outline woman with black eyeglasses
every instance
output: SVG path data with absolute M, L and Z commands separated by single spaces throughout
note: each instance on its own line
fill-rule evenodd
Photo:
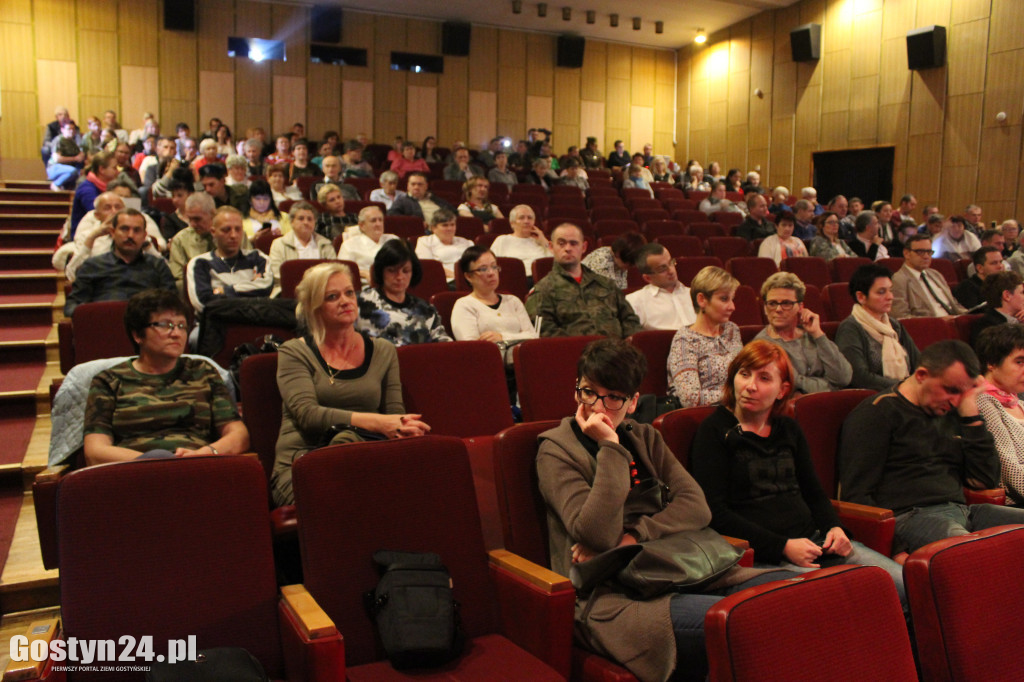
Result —
M 764 283 L 761 290 L 761 297 L 769 324 L 754 338 L 765 340 L 784 348 L 791 362 L 795 378 L 793 392 L 810 393 L 838 390 L 846 387 L 852 379 L 852 368 L 837 346 L 822 332 L 819 315 L 803 306 L 807 286 L 795 275 L 788 272 L 779 272 L 769 277 Z
M 182 357 L 187 344 L 188 326 L 184 305 L 174 291 L 154 290 L 143 291 L 130 299 L 125 314 L 125 327 L 139 355 L 96 375 L 90 387 L 85 418 L 84 453 L 88 465 L 144 458 L 243 453 L 249 446 L 249 433 L 239 417 L 235 404 L 217 369 L 207 360 L 196 357 Z
M 500 268 L 493 253 L 484 247 L 472 246 L 465 250 L 461 256 L 460 267 L 472 289 L 472 293 L 457 300 L 452 310 L 451 323 L 455 340 L 481 340 L 494 342 L 506 348 L 514 342 L 536 338 L 538 334 L 528 315 L 522 302 L 515 295 L 497 293 L 500 281 Z

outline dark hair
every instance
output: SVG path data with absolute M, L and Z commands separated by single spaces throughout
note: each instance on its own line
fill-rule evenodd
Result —
M 262 179 L 253 180 L 249 188 L 249 196 L 251 202 L 251 198 L 262 195 L 270 197 L 270 207 L 272 212 L 280 219 L 281 213 L 274 200 L 272 190 L 266 180 Z
M 987 255 L 994 252 L 1001 253 L 1001 250 L 997 247 L 989 245 L 987 246 L 983 246 L 972 253 L 972 262 L 976 268 L 986 264 L 987 259 Z M 911 243 L 909 239 L 907 243 Z
M 648 257 L 652 255 L 658 256 L 666 251 L 665 247 L 659 243 L 655 242 L 650 242 L 636 249 L 633 258 L 634 266 L 643 274 L 652 274 L 647 262 Z
M 220 163 L 210 163 L 200 167 L 199 174 L 200 179 L 211 177 L 218 179 L 223 179 L 226 177 L 227 173 L 226 167 Z
M 776 399 L 771 409 L 771 416 L 777 416 L 783 413 L 791 396 L 796 388 L 796 382 L 792 364 L 785 349 L 775 343 L 762 339 L 755 339 L 745 345 L 730 363 L 722 393 L 721 404 L 732 412 L 736 407 L 736 398 L 734 384 L 736 375 L 743 370 L 759 370 L 771 364 L 777 367 L 782 382 L 788 383 L 789 388 L 783 396 Z
M 145 215 L 138 210 L 130 207 L 121 210 L 114 214 L 112 221 L 112 226 L 115 230 L 118 226 L 120 216 L 140 216 L 143 220 L 143 225 L 145 228 Z
M 416 176 L 423 178 L 427 182 L 429 187 L 429 177 L 427 173 L 420 171 L 411 171 L 406 174 L 407 183 L 409 178 Z
M 646 238 L 638 232 L 634 231 L 630 231 L 620 235 L 615 239 L 611 245 L 611 251 L 623 261 L 629 263 L 634 260 L 636 251 L 647 243 Z
M 857 301 L 856 293 L 861 293 L 868 297 L 871 288 L 876 280 L 882 278 L 892 279 L 893 273 L 883 266 L 873 263 L 858 267 L 851 276 L 848 287 L 851 295 Z
M 921 353 L 917 366 L 927 370 L 933 376 L 940 374 L 957 362 L 961 363 L 970 378 L 976 378 L 981 372 L 979 360 L 969 345 L 959 340 L 946 339 L 934 342 L 927 346 Z
M 360 151 L 364 149 L 364 145 L 357 140 L 351 139 L 345 143 L 344 148 L 346 153 L 352 151 Z
M 979 239 L 981 243 L 988 241 L 990 241 L 993 237 L 1002 235 L 1001 230 L 997 229 L 991 229 L 983 231 L 979 236 Z
M 795 225 L 796 220 L 794 215 L 789 211 L 782 211 L 776 215 L 776 226 L 785 221 Z
M 484 255 L 488 253 L 492 253 L 489 248 L 478 245 L 473 245 L 464 250 L 459 262 L 459 267 L 464 274 L 469 272 L 472 265 Z
M 1019 274 L 1012 271 L 1004 271 L 988 277 L 983 281 L 982 290 L 982 294 L 989 308 L 993 310 L 1002 306 L 1002 294 L 1007 291 L 1013 292 L 1016 288 L 1024 282 Z
M 402 265 L 408 262 L 412 265 L 412 275 L 409 283 L 410 288 L 417 286 L 422 279 L 422 268 L 420 262 L 413 249 L 405 239 L 389 239 L 379 248 L 375 256 L 372 268 L 374 282 L 377 288 L 382 288 L 384 270 L 389 267 Z
M 301 137 L 293 142 L 292 145 L 293 150 L 299 146 L 304 146 L 309 151 L 309 142 L 307 138 Z
M 129 338 L 136 352 L 139 352 L 139 344 L 135 339 L 135 335 L 144 336 L 153 315 L 165 311 L 175 313 L 187 318 L 187 311 L 182 300 L 174 290 L 160 289 L 149 289 L 136 294 L 129 299 L 124 316 L 124 325 Z
M 172 183 L 180 183 L 188 186 L 190 193 L 195 190 L 195 182 L 194 177 L 190 169 L 186 167 L 180 167 L 171 172 Z
M 176 124 L 176 129 L 177 131 L 186 130 L 190 130 L 190 126 L 186 123 L 184 122 L 180 122 Z
M 820 233 L 822 231 L 826 221 L 830 217 L 837 217 L 836 213 L 827 209 L 826 211 L 812 219 L 812 222 L 818 229 Z
M 984 329 L 979 335 L 975 343 L 975 350 L 981 365 L 987 369 L 990 366 L 1000 365 L 1010 354 L 1017 350 L 1024 349 L 1024 325 L 1016 324 L 1001 324 Z
M 584 378 L 594 382 L 607 389 L 616 391 L 631 397 L 636 393 L 647 372 L 647 361 L 645 356 L 634 346 L 621 339 L 613 338 L 603 338 L 591 342 L 584 349 L 577 363 L 577 382 Z
M 921 241 L 927 241 L 931 244 L 932 239 L 931 235 L 927 233 L 916 233 L 908 237 L 905 244 L 908 249 L 913 243 Z

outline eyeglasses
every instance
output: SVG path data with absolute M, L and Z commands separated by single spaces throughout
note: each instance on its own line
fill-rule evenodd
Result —
M 659 275 L 676 268 L 677 264 L 677 259 L 672 259 L 668 264 L 652 269 L 652 274 Z
M 614 394 L 601 395 L 590 389 L 591 388 L 577 386 L 576 389 L 577 398 L 583 405 L 592 406 L 599 400 L 603 403 L 604 407 L 612 412 L 620 410 L 630 398 Z
M 780 308 L 787 311 L 793 309 L 794 306 L 798 304 L 798 301 L 789 300 L 783 301 L 766 301 L 765 304 L 766 308 L 773 310 Z
M 175 322 L 161 321 L 148 323 L 147 327 L 157 329 L 169 335 L 173 330 L 177 329 L 183 332 L 187 332 L 188 328 L 187 323 L 183 322 L 173 323 Z
M 473 270 L 468 271 L 468 273 L 473 273 L 488 274 L 492 272 L 496 273 L 500 273 L 501 268 L 498 264 L 493 266 L 482 266 Z
M 926 255 L 930 256 L 934 254 L 934 249 L 911 249 L 911 252 L 920 256 L 924 256 Z

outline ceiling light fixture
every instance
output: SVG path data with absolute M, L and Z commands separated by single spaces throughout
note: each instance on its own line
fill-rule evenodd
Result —
M 662 21 L 656 21 L 655 24 L 655 28 L 656 34 L 663 34 L 664 32 L 664 22 Z
M 697 34 L 695 40 L 696 43 L 701 44 L 705 43 L 707 39 L 706 35 L 703 28 L 697 28 Z
M 641 17 L 633 17 L 632 20 L 633 26 L 633 30 L 637 31 L 641 29 L 642 21 Z
M 570 21 L 572 16 L 572 7 L 562 7 L 562 17 L 564 21 Z
M 512 9 L 513 13 L 517 15 L 522 13 L 522 0 L 512 0 Z
M 589 24 L 594 24 L 596 21 L 596 12 L 593 10 L 588 10 L 586 13 L 586 22 Z
M 539 3 L 537 6 L 537 11 L 538 17 L 543 18 L 547 16 L 547 3 Z
M 618 27 L 619 23 L 619 14 L 609 14 L 610 22 L 610 27 Z

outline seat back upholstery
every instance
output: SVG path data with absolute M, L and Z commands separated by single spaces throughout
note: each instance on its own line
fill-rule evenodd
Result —
M 679 409 L 669 412 L 656 418 L 653 424 L 661 434 L 670 449 L 683 467 L 689 470 L 690 453 L 692 442 L 701 423 L 715 411 L 715 405 Z
M 497 434 L 494 446 L 494 471 L 499 513 L 505 549 L 545 567 L 550 567 L 547 520 L 547 508 L 539 489 L 538 477 L 535 463 L 538 450 L 538 435 L 557 426 L 558 420 L 519 423 Z
M 124 635 L 153 637 L 154 653 L 165 655 L 164 642 L 196 634 L 198 647 L 243 646 L 261 662 L 272 677 L 280 676 L 283 668 L 277 612 L 277 597 L 264 472 L 253 458 L 232 456 L 125 462 L 84 468 L 68 475 L 59 486 L 58 507 L 61 605 L 65 634 L 80 639 L 118 639 Z M 96 672 L 96 679 L 109 679 L 108 673 Z
M 710 679 L 714 682 L 775 682 L 822 677 L 843 682 L 870 680 L 904 681 L 917 680 L 914 659 L 904 619 L 893 581 L 883 569 L 871 566 L 840 566 L 804 574 L 799 579 L 771 582 L 736 593 L 721 600 L 709 609 L 705 618 L 705 634 L 710 666 Z M 827 660 L 808 660 L 808 651 L 827 651 Z M 819 674 L 810 673 L 808 665 L 819 668 Z M 766 643 L 767 632 L 771 632 L 770 643 Z
M 575 395 L 576 367 L 578 359 L 586 345 L 601 336 L 575 336 L 571 337 L 553 337 L 528 340 L 513 347 L 516 380 L 524 422 L 555 419 L 574 414 L 576 407 Z
M 335 261 L 330 259 L 292 259 L 281 263 L 280 274 L 281 298 L 295 298 L 295 290 L 308 269 L 320 264 Z M 350 267 L 350 271 L 358 278 L 358 267 Z M 354 280 L 353 284 L 358 292 L 360 282 Z
M 444 291 L 433 294 L 429 299 L 430 304 L 434 306 L 440 316 L 449 335 L 454 338 L 451 323 L 451 316 L 456 301 L 464 296 L 469 295 L 469 291 Z
M 830 314 L 830 318 L 834 321 L 840 322 L 847 318 L 851 314 L 855 300 L 850 293 L 848 283 L 844 281 L 842 282 L 835 282 L 826 286 L 823 291 L 823 296 Z
M 676 332 L 672 330 L 643 330 L 628 337 L 627 342 L 636 347 L 643 353 L 647 360 L 647 372 L 643 381 L 638 389 L 640 394 L 654 394 L 658 396 L 664 396 L 668 394 L 667 368 L 667 361 L 673 338 Z
M 833 282 L 848 282 L 853 273 L 861 266 L 871 264 L 873 260 L 863 257 L 843 257 L 833 259 L 829 264 Z
M 756 292 L 760 292 L 762 285 L 767 278 L 776 273 L 778 269 L 772 258 L 754 257 L 735 257 L 726 262 L 726 269 L 744 285 L 752 287 Z
M 496 259 L 498 264 L 501 269 L 500 276 L 500 287 L 501 291 L 511 293 L 523 300 L 525 299 L 529 289 L 527 285 L 527 275 L 524 262 L 518 258 L 504 257 L 497 257 Z
M 309 453 L 294 463 L 293 474 L 305 586 L 331 619 L 345 639 L 346 662 L 351 667 L 383 659 L 384 654 L 363 605 L 362 594 L 376 585 L 379 579 L 371 559 L 374 552 L 381 549 L 438 553 L 453 578 L 454 597 L 461 605 L 462 627 L 471 639 L 497 630 L 496 598 L 490 581 L 469 460 L 462 439 L 429 435 L 412 441 L 398 440 L 333 446 Z
M 832 498 L 837 498 L 839 478 L 837 459 L 840 433 L 844 421 L 852 410 L 876 392 L 866 389 L 847 389 L 839 391 L 815 393 L 804 395 L 794 403 L 794 416 L 806 437 L 816 472 L 826 495 Z
M 1024 641 L 1024 625 L 1018 617 L 1024 605 L 1024 582 L 1019 579 L 1020 566 L 1024 563 L 1024 526 L 1000 526 L 975 533 L 934 542 L 914 552 L 904 565 L 905 582 L 924 679 L 930 681 L 1010 679 L 1019 673 L 1019 650 Z
M 444 291 L 448 291 L 447 279 L 443 264 L 439 261 L 431 259 L 420 259 L 422 274 L 421 281 L 414 287 L 409 287 L 409 292 L 416 296 L 428 301 L 433 294 Z
M 466 438 L 493 435 L 512 424 L 512 416 L 506 388 L 503 360 L 496 344 L 485 341 L 460 341 L 451 343 L 417 344 L 401 346 L 397 349 L 405 408 L 409 413 L 423 414 L 423 420 L 431 426 L 432 433 Z
M 239 390 L 242 397 L 242 417 L 250 438 L 250 447 L 257 453 L 269 482 L 276 455 L 276 443 L 280 432 L 282 420 L 282 399 L 276 379 L 278 354 L 273 352 L 249 356 L 242 362 L 239 372 Z
M 127 301 L 105 301 L 79 304 L 75 309 L 72 316 L 73 348 L 74 363 L 79 364 L 93 360 L 114 357 L 135 355 L 136 352 L 124 328 L 124 314 L 127 307 Z
M 914 317 L 912 318 L 903 318 L 899 320 L 918 348 L 923 349 L 935 342 L 954 338 L 954 330 L 949 322 L 945 318 L 931 317 Z
M 783 260 L 781 264 L 781 269 L 792 273 L 798 276 L 804 284 L 809 284 L 821 288 L 831 283 L 828 264 L 822 257 L 791 257 Z

